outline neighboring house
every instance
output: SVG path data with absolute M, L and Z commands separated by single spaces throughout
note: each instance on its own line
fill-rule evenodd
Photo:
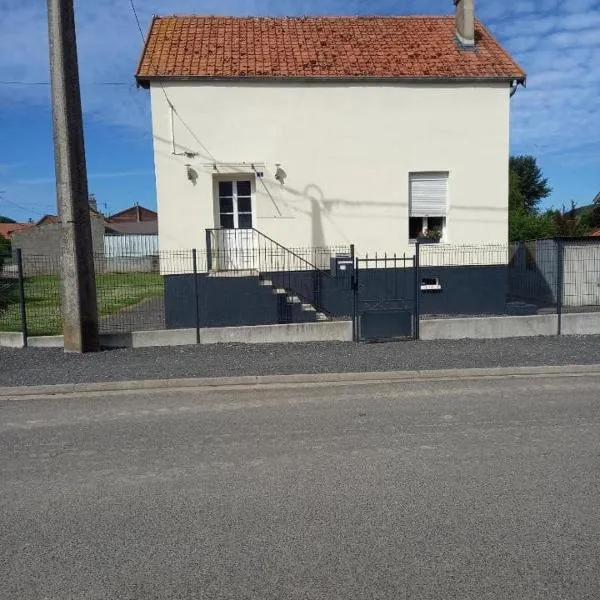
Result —
M 25 271 L 27 275 L 40 274 L 50 274 L 58 271 L 60 250 L 61 226 L 59 219 L 56 215 L 45 215 L 34 224 L 30 226 L 12 234 L 11 244 L 14 251 L 18 248 L 22 250 Z M 103 216 L 91 209 L 90 214 L 93 249 L 95 256 L 102 257 L 104 250 L 104 232 L 105 228 Z
M 591 232 L 590 236 L 593 237 L 600 237 L 600 228 L 598 228 Z
M 12 235 L 17 232 L 28 228 L 33 225 L 30 223 L 0 223 L 0 237 L 8 241 L 11 241 Z
M 92 194 L 89 201 L 93 248 L 97 272 L 148 271 L 157 269 L 158 239 L 157 213 L 152 210 L 136 205 L 105 219 L 96 207 L 96 199 Z M 59 255 L 61 231 L 59 216 L 49 214 L 44 216 L 35 223 L 24 225 L 12 234 L 12 249 L 22 249 L 25 271 L 27 275 L 56 273 L 59 267 Z
M 158 216 L 156 212 L 137 204 L 106 218 L 106 233 L 104 243 L 104 249 L 106 257 L 146 257 L 157 256 L 159 251 L 158 238 Z
M 144 222 L 152 222 L 156 223 L 158 219 L 158 213 L 137 204 L 110 216 L 106 218 L 107 223 L 121 223 Z
M 413 242 L 427 231 L 438 230 L 443 244 L 508 244 L 508 175 L 510 98 L 526 74 L 473 15 L 473 0 L 455 0 L 456 17 L 346 17 L 252 18 L 192 16 L 154 17 L 136 75 L 139 85 L 150 89 L 161 252 L 206 247 L 211 256 L 205 270 L 263 271 L 261 248 L 269 239 L 286 248 L 356 247 L 357 254 L 413 252 Z M 166 287 L 166 304 L 182 294 L 172 276 Z M 505 278 L 493 277 L 499 295 L 505 291 Z

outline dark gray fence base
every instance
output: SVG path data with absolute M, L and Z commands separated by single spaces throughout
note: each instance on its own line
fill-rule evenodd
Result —
M 167 328 L 195 328 L 198 319 L 199 327 L 209 327 L 276 324 L 282 322 L 278 298 L 271 288 L 260 286 L 258 277 L 212 277 L 200 272 L 196 284 L 194 274 L 165 275 L 165 323 Z M 441 289 L 420 291 L 421 315 L 501 315 L 506 313 L 506 299 L 507 287 L 506 266 L 474 266 L 470 267 L 421 267 L 419 273 L 419 288 L 424 279 L 438 279 Z M 335 283 L 327 282 L 321 291 L 321 297 L 329 315 L 334 318 L 352 316 L 353 295 L 348 281 L 339 280 Z M 361 280 L 369 288 L 369 297 L 385 299 L 387 294 L 380 269 L 363 269 L 360 274 Z M 413 269 L 409 269 L 397 275 L 400 286 L 413 290 L 415 285 Z M 298 272 L 293 274 L 293 278 L 303 279 L 312 277 L 311 272 Z

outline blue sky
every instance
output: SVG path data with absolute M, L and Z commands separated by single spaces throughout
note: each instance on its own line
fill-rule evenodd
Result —
M 498 0 L 476 0 L 477 14 L 528 73 L 528 85 L 512 99 L 511 152 L 535 154 L 555 190 L 546 205 L 560 206 L 573 200 L 580 205 L 589 203 L 600 189 L 600 0 L 520 0 L 516 3 Z M 142 43 L 128 0 L 75 0 L 90 193 L 95 193 L 101 209 L 113 213 L 136 202 L 153 207 L 155 200 L 148 91 L 136 88 L 133 78 Z M 0 0 L 0 205 L 0 213 L 22 221 L 56 211 L 48 79 L 46 3 L 39 0 Z M 137 0 L 136 6 L 145 31 L 153 14 L 261 14 L 284 15 L 315 14 L 452 14 L 453 0 L 277 0 L 169 0 Z M 30 82 L 25 85 L 9 82 Z

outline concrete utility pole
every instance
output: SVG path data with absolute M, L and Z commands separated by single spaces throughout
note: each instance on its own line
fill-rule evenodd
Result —
M 62 230 L 61 241 L 61 290 L 64 342 L 65 352 L 90 352 L 99 350 L 98 318 L 92 236 L 91 231 L 79 80 L 73 0 L 47 0 L 48 14 L 50 60 L 57 202 Z

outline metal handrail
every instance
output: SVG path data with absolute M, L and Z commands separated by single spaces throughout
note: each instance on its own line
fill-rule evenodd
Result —
M 243 231 L 252 231 L 252 233 L 267 241 L 286 254 L 294 258 L 300 264 L 305 266 L 303 270 L 312 271 L 317 271 L 321 273 L 325 276 L 334 279 L 328 271 L 312 263 L 289 248 L 285 247 L 280 243 L 255 228 L 253 228 Z M 206 235 L 207 251 L 209 258 L 209 266 L 212 261 L 210 256 L 215 254 L 213 246 L 213 240 L 212 235 L 218 232 L 227 231 L 221 228 L 214 228 L 212 229 L 206 229 Z M 218 252 L 222 252 L 222 249 L 218 249 Z
M 257 229 L 253 228 L 252 231 L 273 244 L 277 247 L 294 257 L 309 267 L 311 267 L 306 270 L 313 270 L 318 271 L 322 273 L 326 276 L 333 279 L 330 273 L 311 263 L 293 251 L 279 243 Z
M 241 260 L 231 268 L 224 267 L 223 271 L 243 271 L 248 269 L 258 271 L 260 277 L 271 281 L 276 288 L 280 288 L 299 298 L 303 302 L 311 305 L 318 311 L 329 314 L 327 307 L 327 289 L 331 289 L 340 283 L 330 272 L 312 262 L 256 229 L 232 230 L 244 232 L 241 238 L 251 243 L 246 251 L 234 252 L 232 256 Z M 229 259 L 226 247 L 219 247 L 221 237 L 225 229 L 206 229 L 208 269 L 212 270 L 216 263 L 220 267 Z M 306 272 L 308 276 L 299 275 Z M 334 254 L 330 252 L 329 259 Z M 227 237 L 223 236 L 223 242 Z

